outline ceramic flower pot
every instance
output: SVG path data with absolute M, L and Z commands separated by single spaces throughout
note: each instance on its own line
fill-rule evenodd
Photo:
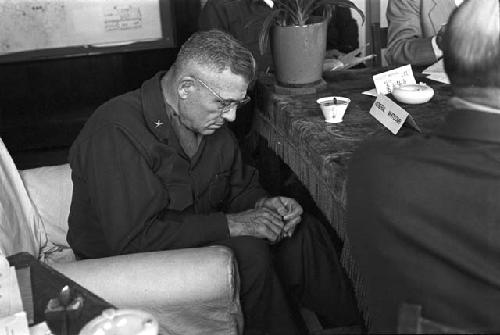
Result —
M 284 85 L 307 85 L 321 80 L 322 74 L 322 67 L 326 50 L 327 29 L 328 21 L 321 17 L 313 17 L 313 23 L 303 26 L 285 26 L 287 27 L 276 26 L 272 28 L 271 39 L 271 47 L 275 69 L 275 75 L 278 82 Z

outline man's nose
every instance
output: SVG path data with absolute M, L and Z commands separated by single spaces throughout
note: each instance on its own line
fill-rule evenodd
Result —
M 237 107 L 235 106 L 231 106 L 229 110 L 222 115 L 223 119 L 227 121 L 228 122 L 232 122 L 236 119 L 236 115 Z

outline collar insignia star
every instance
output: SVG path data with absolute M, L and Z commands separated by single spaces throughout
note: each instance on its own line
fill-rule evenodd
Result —
M 154 122 L 155 126 L 155 128 L 157 128 L 161 126 L 162 125 L 164 124 L 160 121 L 162 120 L 156 120 L 158 121 Z

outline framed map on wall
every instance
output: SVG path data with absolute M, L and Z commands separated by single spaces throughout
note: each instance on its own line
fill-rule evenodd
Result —
M 88 55 L 113 52 L 118 52 L 175 46 L 174 34 L 175 28 L 172 4 L 170 0 L 33 0 L 29 1 L 19 0 L 0 0 L 0 62 L 6 62 Z

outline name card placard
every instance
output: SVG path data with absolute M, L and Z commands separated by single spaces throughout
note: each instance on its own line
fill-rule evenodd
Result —
M 410 114 L 401 107 L 395 103 L 389 98 L 384 95 L 378 95 L 376 100 L 372 106 L 369 113 L 376 119 L 392 132 L 393 134 L 397 134 L 405 122 L 413 128 L 420 132 L 421 131 Z
M 406 65 L 401 67 L 378 74 L 373 76 L 373 79 L 377 93 L 385 95 L 391 93 L 394 88 L 409 84 L 416 84 L 411 65 Z

